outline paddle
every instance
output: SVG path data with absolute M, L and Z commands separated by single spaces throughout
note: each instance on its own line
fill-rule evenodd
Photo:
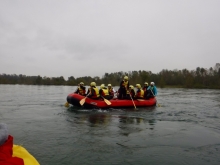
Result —
M 129 93 L 130 97 L 133 103 L 135 109 L 137 109 L 134 102 L 132 97 L 130 93 L 129 91 Z
M 157 101 L 156 97 L 151 89 L 150 89 L 152 93 L 156 100 L 156 103 L 158 107 L 162 107 L 161 106 Z
M 64 106 L 67 107 L 69 107 L 69 103 L 67 101 Z
M 69 107 L 69 103 L 67 101 L 64 105 L 65 107 Z M 73 92 L 75 93 L 76 92 L 78 88 Z
M 90 93 L 88 95 L 79 101 L 80 105 L 83 106 L 83 104 L 84 104 L 87 97 Z
M 104 96 L 101 96 L 104 100 L 107 105 L 111 105 L 111 102 L 103 97 Z

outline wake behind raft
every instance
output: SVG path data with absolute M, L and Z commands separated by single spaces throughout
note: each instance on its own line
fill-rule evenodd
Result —
M 111 108 L 129 108 L 134 107 L 134 104 L 137 107 L 146 107 L 155 106 L 156 104 L 156 98 L 151 98 L 148 100 L 143 99 L 133 100 L 121 100 L 117 99 L 107 100 L 112 104 L 108 104 L 103 100 L 97 100 L 91 99 L 87 97 L 86 99 L 84 98 L 86 97 L 75 93 L 72 93 L 67 96 L 67 102 L 72 105 L 80 107 L 82 106 L 80 103 L 81 100 L 84 99 L 85 99 L 85 102 L 83 105 L 83 107 L 88 108 L 104 108 L 102 109 Z

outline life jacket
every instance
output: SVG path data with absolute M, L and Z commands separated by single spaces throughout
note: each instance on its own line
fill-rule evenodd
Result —
M 80 96 L 81 95 L 85 95 L 86 91 L 84 86 L 84 89 L 79 86 L 78 88 Z
M 144 97 L 144 90 L 143 89 L 139 89 L 136 95 L 137 97 L 142 98 Z
M 105 96 L 109 95 L 109 92 L 107 88 L 103 88 L 102 90 L 102 94 L 100 95 Z
M 94 94 L 90 97 L 92 98 L 96 98 L 100 97 L 99 90 L 97 87 L 93 87 L 91 88 L 95 91 Z

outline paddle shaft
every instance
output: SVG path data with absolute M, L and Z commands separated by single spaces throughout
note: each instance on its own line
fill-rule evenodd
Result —
M 156 97 L 151 89 L 150 88 L 151 92 L 155 98 L 156 100 L 157 105 L 158 104 L 159 107 L 160 105 L 157 101 Z
M 130 92 L 129 90 L 129 94 L 132 101 L 135 108 L 136 110 L 136 107 L 132 97 L 130 93 Z

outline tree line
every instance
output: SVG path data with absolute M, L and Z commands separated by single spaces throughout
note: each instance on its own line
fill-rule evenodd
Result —
M 106 84 L 106 85 L 110 83 L 114 86 L 118 86 L 125 75 L 129 77 L 130 84 L 134 85 L 138 83 L 140 84 L 144 84 L 144 82 L 148 82 L 154 81 L 157 86 L 162 88 L 165 87 L 170 87 L 193 88 L 203 88 L 216 89 L 220 89 L 220 63 L 216 63 L 216 65 L 207 69 L 202 67 L 198 67 L 194 70 L 190 70 L 184 69 L 180 70 L 174 69 L 176 70 L 170 70 L 164 69 L 156 74 L 149 71 L 142 70 L 136 71 L 122 72 L 106 73 L 101 77 L 95 76 L 97 77 L 92 77 L 88 76 L 75 78 L 74 76 L 68 77 L 68 80 L 65 80 L 63 76 L 57 77 L 41 77 L 40 75 L 36 76 L 28 76 L 20 74 L 19 75 L 13 74 L 0 74 L 0 84 L 14 84 L 37 85 L 68 85 L 73 86 L 77 85 L 81 82 L 84 82 L 85 85 L 89 85 L 94 80 L 99 87 L 102 83 Z

